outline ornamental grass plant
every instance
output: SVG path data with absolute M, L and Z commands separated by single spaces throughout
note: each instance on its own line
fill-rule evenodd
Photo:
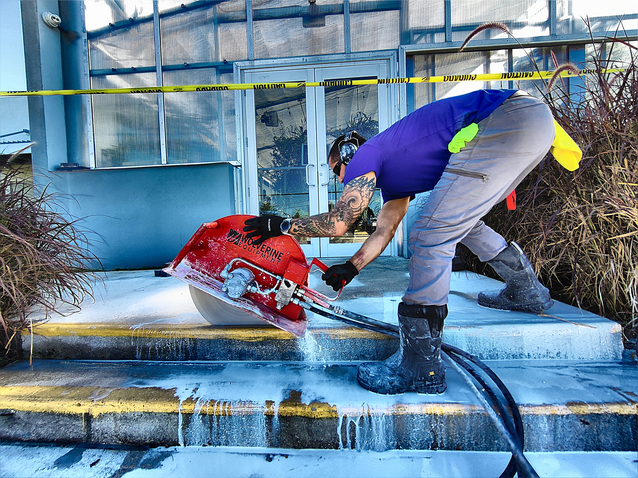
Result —
M 619 34 L 600 43 L 592 43 L 587 68 L 598 71 L 573 80 L 569 90 L 560 78 L 553 78 L 538 94 L 544 97 L 558 122 L 582 149 L 583 155 L 579 169 L 573 172 L 564 169 L 549 154 L 542 162 L 517 188 L 517 209 L 509 212 L 503 204 L 495 207 L 484 219 L 487 224 L 502 234 L 509 241 L 514 240 L 521 245 L 530 259 L 542 283 L 548 287 L 554 298 L 617 321 L 625 327 L 626 338 L 635 337 L 638 325 L 638 86 L 636 66 L 637 48 L 630 43 L 619 39 Z M 493 276 L 489 268 L 468 256 L 470 269 Z M 621 69 L 614 72 L 604 72 L 605 69 Z
M 70 219 L 59 211 L 58 197 L 46 189 L 39 191 L 34 187 L 31 175 L 13 161 L 21 151 L 12 156 L 0 174 L 0 364 L 8 359 L 8 355 L 15 355 L 19 349 L 16 343 L 21 330 L 46 320 L 54 313 L 62 314 L 62 309 L 77 308 L 86 296 L 92 296 L 92 286 L 97 277 L 88 268 L 99 260 L 88 250 L 87 234 L 78 229 L 77 220 Z M 32 312 L 36 310 L 42 312 L 34 320 Z

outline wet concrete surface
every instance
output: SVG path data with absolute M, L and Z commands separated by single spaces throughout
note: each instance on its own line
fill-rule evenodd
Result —
M 356 364 L 362 360 L 382 360 L 396 350 L 396 340 L 310 314 L 308 335 L 301 340 L 268 326 L 249 329 L 211 327 L 196 310 L 186 285 L 175 278 L 155 277 L 154 271 L 106 272 L 103 283 L 95 286 L 95 301 L 86 301 L 79 313 L 53 319 L 22 339 L 27 357 L 33 344 L 34 365 L 24 361 L 0 370 L 0 439 L 59 443 L 55 445 L 0 443 L 0 476 L 5 477 L 115 477 L 210 476 L 212 470 L 224 469 L 224 476 L 498 476 L 509 459 L 504 441 L 458 373 L 448 368 L 448 392 L 434 396 L 407 394 L 388 397 L 367 392 L 356 384 Z M 638 464 L 637 411 L 638 369 L 634 360 L 623 360 L 619 325 L 603 318 L 560 303 L 542 315 L 484 309 L 475 304 L 478 291 L 501 289 L 500 282 L 462 271 L 453 276 L 444 340 L 486 360 L 519 402 L 525 428 L 527 455 L 541 476 L 580 476 L 635 477 Z M 336 304 L 343 308 L 396 325 L 396 309 L 408 282 L 407 259 L 379 258 L 350 283 Z M 332 295 L 313 272 L 309 286 Z
M 0 463 L 0 475 L 4 478 L 170 478 L 186 476 L 194 478 L 215 476 L 234 477 L 324 478 L 328 476 L 335 478 L 490 478 L 501 475 L 511 457 L 508 453 L 482 452 L 412 451 L 366 452 L 342 450 L 241 449 L 230 447 L 174 447 L 149 449 L 138 447 L 88 447 L 80 445 L 68 445 L 62 446 L 13 444 L 0 444 L 3 459 Z M 545 478 L 633 478 L 638 475 L 638 455 L 633 452 L 565 452 L 561 453 L 527 453 L 526 456 L 539 475 Z
M 103 283 L 95 285 L 95 301 L 86 300 L 79 312 L 63 317 L 52 317 L 48 324 L 35 328 L 34 356 L 42 358 L 93 359 L 215 360 L 234 353 L 233 360 L 377 360 L 385 358 L 396 346 L 396 342 L 380 336 L 372 338 L 368 332 L 348 332 L 349 326 L 312 313 L 308 315 L 308 338 L 294 342 L 290 336 L 264 322 L 264 327 L 255 327 L 247 334 L 232 327 L 212 327 L 202 318 L 191 299 L 187 285 L 174 277 L 155 277 L 154 271 L 106 272 Z M 619 361 L 623 353 L 621 328 L 618 324 L 599 316 L 559 302 L 543 314 L 503 311 L 480 307 L 475 300 L 481 290 L 499 290 L 503 283 L 473 273 L 457 272 L 453 274 L 449 301 L 449 315 L 445 322 L 444 341 L 485 359 L 551 359 Z M 361 272 L 345 289 L 335 304 L 347 310 L 392 324 L 397 324 L 397 308 L 408 282 L 408 260 L 388 257 L 378 259 Z M 333 291 L 322 283 L 319 270 L 310 274 L 309 287 L 334 297 Z M 309 357 L 306 353 L 313 340 L 322 353 Z M 31 338 L 27 333 L 23 338 L 23 350 L 31 352 Z M 369 354 L 359 354 L 364 350 L 371 350 Z

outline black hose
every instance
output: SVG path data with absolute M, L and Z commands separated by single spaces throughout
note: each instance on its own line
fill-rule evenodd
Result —
M 330 319 L 340 321 L 360 328 L 395 337 L 399 337 L 399 330 L 398 326 L 379 321 L 331 305 L 328 308 L 331 312 L 327 310 L 322 306 L 315 305 L 295 299 L 293 301 L 305 309 Z
M 483 392 L 488 395 L 492 402 L 492 406 L 497 408 L 498 414 L 502 417 L 503 423 L 510 434 L 517 439 L 517 445 L 522 448 L 524 443 L 523 428 L 520 419 L 520 414 L 518 414 L 519 421 L 515 417 L 510 417 L 501 401 L 496 395 L 493 390 L 473 368 L 466 362 L 462 356 L 456 355 L 453 351 L 448 351 L 447 355 L 458 364 L 480 384 Z M 506 468 L 498 478 L 513 478 L 518 469 L 517 460 L 513 454 Z M 508 403 L 510 410 L 512 410 L 512 406 Z M 505 418 L 510 418 L 506 423 Z M 512 423 L 512 418 L 514 418 L 514 423 Z
M 494 409 L 485 396 L 486 394 L 478 389 L 468 374 L 461 373 L 462 378 L 466 381 L 471 390 L 474 392 L 501 434 L 506 441 L 510 449 L 512 456 L 516 461 L 516 467 L 518 472 L 521 477 L 538 478 L 537 474 L 529 462 L 524 455 L 522 450 L 517 440 L 508 429 L 503 419 Z M 443 353 L 446 359 L 458 372 L 462 372 L 461 368 L 444 352 Z
M 524 432 L 521 415 L 515 400 L 505 385 L 493 371 L 477 357 L 451 345 L 443 343 L 441 349 L 481 386 L 481 391 L 489 399 L 483 398 L 496 412 L 502 423 L 504 430 L 499 429 L 504 435 L 512 449 L 512 456 L 506 468 L 499 478 L 512 478 L 518 472 L 521 477 L 539 478 L 537 474 L 523 455 L 524 441 Z M 395 337 L 399 337 L 399 327 L 380 321 L 331 305 L 326 307 L 313 305 L 303 301 L 294 301 L 305 309 L 328 318 L 346 323 L 360 328 Z M 481 370 L 497 387 L 505 400 L 506 405 L 499 399 L 493 389 L 480 375 L 478 371 L 470 366 L 467 362 Z
M 477 357 L 449 344 L 442 344 L 442 350 L 452 357 L 456 355 L 466 358 L 474 365 L 480 368 L 494 383 L 498 387 L 506 401 L 512 417 L 502 411 L 504 417 L 512 418 L 514 425 L 513 431 L 511 421 L 505 424 L 510 432 L 518 439 L 518 444 L 523 450 L 524 444 L 524 430 L 519 409 L 513 397 L 507 388 L 497 375 L 485 364 Z M 499 478 L 509 478 L 513 477 L 518 468 L 514 454 L 506 469 Z M 532 467 L 532 472 L 535 473 Z
M 451 345 L 443 343 L 442 346 L 442 350 L 449 354 L 455 354 L 463 357 L 481 369 L 494 383 L 498 387 L 506 401 L 510 409 L 516 430 L 516 434 L 521 437 L 521 441 L 520 445 L 523 446 L 524 440 L 524 432 L 521 415 L 517 405 L 513 397 L 507 388 L 497 375 L 485 364 L 477 357 Z

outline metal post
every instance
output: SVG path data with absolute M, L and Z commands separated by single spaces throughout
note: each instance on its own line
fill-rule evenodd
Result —
M 345 53 L 351 53 L 351 41 L 350 18 L 350 4 L 349 0 L 344 0 L 343 8 L 344 10 L 344 35 Z
M 452 19 L 451 0 L 445 0 L 444 6 L 445 22 L 445 42 L 452 42 Z
M 223 92 L 216 92 L 218 117 L 218 126 L 219 160 L 223 161 L 227 160 L 227 153 L 223 104 Z M 219 52 L 219 36 L 218 13 L 217 5 L 213 5 L 213 16 L 214 38 L 215 43 L 214 50 L 214 61 L 220 61 Z M 215 68 L 215 79 L 216 83 L 221 83 L 221 75 L 218 68 Z
M 66 89 L 91 89 L 89 70 L 89 59 L 87 33 L 85 26 L 85 2 L 61 2 L 59 13 L 63 24 L 69 30 L 74 32 L 78 35 L 75 41 L 62 41 L 62 56 L 66 60 L 62 62 L 64 85 Z M 74 98 L 70 96 L 64 99 L 66 116 L 68 161 L 92 168 L 96 168 L 92 116 L 92 95 L 81 95 Z
M 411 38 L 410 27 L 409 2 L 400 2 L 399 18 L 400 38 L 400 45 L 407 45 L 411 43 Z
M 508 64 L 508 72 L 513 72 L 514 68 L 513 51 L 511 48 L 507 50 L 508 60 L 507 58 Z M 514 83 L 512 80 L 508 81 L 508 89 L 513 89 L 514 87 Z
M 254 51 L 254 47 L 253 24 L 253 17 L 252 0 L 246 0 L 246 5 L 247 27 L 247 46 L 248 60 L 255 60 Z
M 163 86 L 161 48 L 159 10 L 158 7 L 158 0 L 153 0 L 153 14 L 154 36 L 156 75 L 157 86 Z M 158 114 L 159 126 L 160 144 L 161 164 L 167 164 L 166 137 L 166 131 L 164 105 L 164 98 L 163 93 L 158 93 Z

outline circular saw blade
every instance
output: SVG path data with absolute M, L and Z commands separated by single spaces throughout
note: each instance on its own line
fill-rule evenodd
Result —
M 268 322 L 264 321 L 241 309 L 233 306 L 212 295 L 209 294 L 189 284 L 189 290 L 193 301 L 197 309 L 204 319 L 208 321 L 211 325 L 220 326 L 259 326 L 268 327 L 272 326 Z

